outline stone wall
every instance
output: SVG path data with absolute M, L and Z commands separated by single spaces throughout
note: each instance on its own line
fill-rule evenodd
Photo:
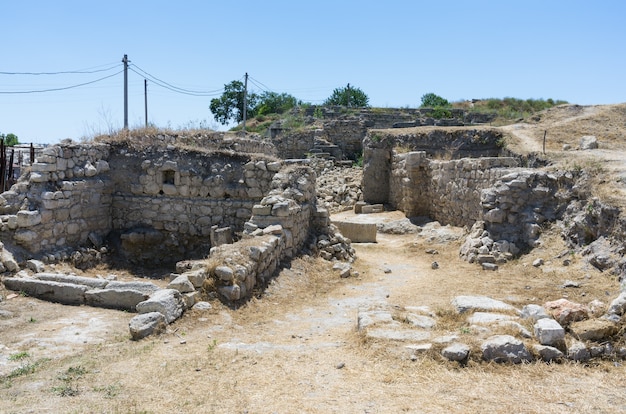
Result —
M 404 212 L 408 216 L 428 216 L 443 223 L 458 226 L 471 225 L 482 217 L 481 200 L 481 190 L 492 186 L 501 177 L 511 171 L 510 169 L 517 166 L 517 161 L 512 158 L 497 158 L 491 157 L 474 159 L 466 158 L 459 160 L 442 161 L 429 159 L 425 152 L 398 153 L 394 152 L 392 159 L 389 186 L 389 197 L 387 201 L 391 206 Z
M 174 149 L 155 149 L 139 152 L 116 148 L 110 159 L 112 180 L 118 184 L 113 195 L 112 216 L 112 233 L 128 260 L 143 262 L 150 260 L 157 264 L 167 260 L 173 262 L 186 258 L 197 258 L 206 256 L 214 242 L 210 238 L 213 227 L 230 228 L 232 233 L 241 232 L 245 222 L 252 216 L 252 208 L 269 190 L 272 177 L 282 167 L 280 162 L 258 156 L 252 160 L 249 154 L 233 154 L 217 152 L 198 152 Z
M 245 225 L 244 239 L 234 244 L 218 246 L 212 249 L 209 258 L 212 264 L 209 274 L 215 281 L 219 294 L 228 301 L 236 301 L 250 296 L 254 288 L 266 284 L 277 268 L 282 260 L 290 258 L 303 247 L 305 242 L 310 235 L 313 226 L 319 225 L 319 218 L 328 216 L 322 211 L 317 211 L 316 204 L 315 184 L 316 178 L 314 171 L 307 166 L 292 166 L 276 174 L 272 182 L 272 190 L 257 204 L 253 207 L 253 215 Z
M 107 176 L 109 165 L 106 159 L 109 155 L 109 147 L 105 145 L 71 145 L 63 147 L 55 146 L 46 148 L 31 167 L 30 174 L 24 177 L 8 191 L 0 195 L 1 225 L 4 240 L 11 241 L 34 253 L 57 250 L 67 246 L 77 246 L 86 243 L 89 238 L 98 238 L 107 234 L 111 227 L 110 213 L 113 184 Z
M 222 152 L 183 149 L 169 145 L 144 146 L 142 142 L 133 141 L 108 144 L 65 144 L 46 148 L 31 168 L 11 190 L 0 195 L 0 229 L 3 233 L 3 240 L 19 245 L 32 254 L 40 255 L 92 244 L 99 246 L 107 235 L 111 244 L 130 261 L 145 264 L 173 263 L 184 258 L 206 257 L 212 244 L 211 238 L 216 226 L 228 228 L 232 233 L 243 231 L 244 224 L 252 215 L 252 209 L 270 189 L 273 177 L 282 165 L 274 158 L 261 154 Z
M 450 200 L 459 197 L 469 205 L 475 201 L 473 209 L 478 211 L 479 190 L 489 183 L 493 183 L 501 173 L 491 171 L 499 167 L 510 167 L 518 165 L 513 159 L 497 158 L 501 150 L 502 136 L 499 131 L 489 128 L 464 129 L 460 128 L 436 129 L 422 128 L 409 131 L 387 130 L 370 130 L 364 140 L 363 159 L 363 200 L 373 204 L 384 203 L 406 212 L 410 215 L 439 215 L 443 222 L 452 219 L 456 223 L 466 223 L 469 217 L 478 215 L 470 212 L 464 217 L 458 217 L 456 207 Z M 468 159 L 460 161 L 439 161 L 442 156 L 449 158 L 457 158 L 463 156 L 481 156 L 490 161 L 483 161 L 475 165 Z M 472 185 L 477 186 L 477 191 L 473 191 Z M 490 170 L 486 174 L 482 169 Z

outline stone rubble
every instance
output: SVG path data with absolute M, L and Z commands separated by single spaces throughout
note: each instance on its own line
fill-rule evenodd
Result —
M 613 346 L 620 343 L 619 324 L 608 320 L 606 314 L 591 318 L 586 313 L 585 320 L 573 322 L 566 319 L 567 324 L 561 324 L 549 314 L 554 311 L 554 303 L 559 301 L 546 302 L 542 305 L 533 304 L 525 305 L 521 311 L 507 303 L 484 296 L 455 296 L 450 303 L 459 315 L 467 315 L 465 320 L 468 325 L 460 325 L 462 330 L 467 330 L 462 339 L 452 331 L 439 337 L 432 334 L 437 327 L 439 318 L 426 307 L 401 307 L 384 304 L 358 310 L 357 318 L 357 330 L 368 340 L 377 343 L 383 342 L 389 348 L 400 346 L 405 349 L 437 352 L 447 360 L 464 364 L 471 357 L 487 361 L 516 364 L 538 360 L 549 362 L 565 360 L 584 362 L 592 358 L 626 358 L 626 349 Z M 568 309 L 585 307 L 580 304 L 568 303 Z M 529 332 L 525 326 L 533 326 L 533 331 Z

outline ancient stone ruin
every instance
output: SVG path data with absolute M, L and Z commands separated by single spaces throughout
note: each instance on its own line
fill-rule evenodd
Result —
M 1 269 L 5 287 L 51 301 L 127 310 L 139 313 L 129 323 L 134 340 L 162 331 L 190 308 L 208 306 L 207 297 L 216 297 L 233 306 L 251 297 L 269 282 L 283 262 L 305 252 L 331 261 L 349 263 L 356 257 L 351 242 L 375 242 L 376 225 L 331 222 L 330 213 L 353 208 L 360 213 L 373 213 L 387 209 L 401 210 L 407 217 L 426 216 L 443 224 L 467 228 L 467 235 L 459 257 L 490 271 L 534 247 L 545 225 L 570 215 L 570 238 L 592 243 L 605 233 L 594 232 L 593 218 L 607 207 L 590 208 L 585 216 L 571 206 L 585 204 L 587 195 L 578 184 L 579 172 L 549 172 L 528 167 L 536 161 L 507 152 L 501 130 L 484 126 L 407 128 L 422 123 L 423 114 L 410 113 L 411 119 L 368 113 L 347 119 L 328 116 L 321 129 L 290 131 L 275 125 L 267 139 L 221 134 L 213 135 L 177 136 L 164 134 L 84 144 L 66 143 L 45 148 L 15 186 L 0 196 Z M 68 261 L 77 267 L 89 267 L 107 259 L 123 266 L 173 269 L 167 288 L 163 289 L 151 282 L 88 278 L 45 271 L 45 264 Z M 558 317 L 536 317 L 535 335 L 540 345 L 563 351 L 563 327 L 581 320 L 563 322 L 560 331 Z M 513 339 L 506 337 L 484 344 L 486 359 L 501 360 L 509 347 L 516 348 L 514 363 L 530 359 L 530 354 Z M 606 337 L 615 334 L 626 308 L 624 293 L 614 299 L 604 316 Z M 389 311 L 360 312 L 358 328 L 365 331 L 373 324 L 394 321 Z M 600 267 L 624 270 L 624 263 L 606 258 L 600 244 L 591 253 Z M 362 155 L 362 180 L 347 166 Z M 487 299 L 478 298 L 467 307 L 484 312 Z M 449 348 L 450 359 L 461 361 L 464 349 Z M 350 267 L 339 266 L 342 277 L 349 276 Z M 610 227 L 619 224 L 619 214 L 615 214 Z M 605 347 L 603 353 L 614 355 L 613 349 Z M 556 304 L 559 309 L 575 305 Z M 469 118 L 458 123 L 475 123 Z M 384 319 L 370 323 L 372 317 Z

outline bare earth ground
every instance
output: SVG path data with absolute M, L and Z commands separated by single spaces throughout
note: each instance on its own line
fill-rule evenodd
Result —
M 452 315 L 450 301 L 456 295 L 486 295 L 518 306 L 566 297 L 581 304 L 596 299 L 608 302 L 620 292 L 615 277 L 597 271 L 580 257 L 569 255 L 573 263 L 565 268 L 557 256 L 567 250 L 556 229 L 545 232 L 541 246 L 520 259 L 501 266 L 499 272 L 488 272 L 458 259 L 461 229 L 430 224 L 417 234 L 398 235 L 378 234 L 378 243 L 354 244 L 358 257 L 354 265 L 360 276 L 340 279 L 325 261 L 308 258 L 297 259 L 279 274 L 263 296 L 234 311 L 213 300 L 211 311 L 189 311 L 162 335 L 137 342 L 129 341 L 128 322 L 133 314 L 118 311 L 57 305 L 13 294 L 0 286 L 0 311 L 13 312 L 13 317 L 0 316 L 0 413 L 422 413 L 485 413 L 613 413 L 626 411 L 626 377 L 622 361 L 551 364 L 537 362 L 515 366 L 492 364 L 472 360 L 464 367 L 443 360 L 438 349 L 412 357 L 401 343 L 367 341 L 356 330 L 357 310 L 377 306 L 428 306 L 440 321 L 433 335 L 458 334 L 464 342 L 475 345 L 475 337 L 463 319 Z M 367 217 L 381 222 L 402 219 L 401 213 L 391 212 Z M 561 288 L 565 279 L 580 282 L 581 288 Z M 547 263 L 538 269 L 530 265 L 535 258 L 543 258 Z M 110 274 L 108 269 L 96 269 L 93 273 Z M 427 249 L 437 249 L 437 255 L 426 254 Z M 434 271 L 430 264 L 436 260 L 440 266 Z M 536 130 L 526 145 L 536 141 Z M 116 273 L 123 279 L 131 275 Z

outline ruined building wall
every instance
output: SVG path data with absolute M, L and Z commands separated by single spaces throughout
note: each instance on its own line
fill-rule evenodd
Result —
M 214 226 L 227 227 L 234 232 L 243 230 L 244 223 L 251 217 L 253 207 L 269 191 L 273 175 L 282 167 L 280 162 L 262 155 L 185 151 L 167 147 L 132 148 L 124 143 L 111 144 L 60 145 L 47 148 L 32 166 L 31 172 L 10 190 L 0 195 L 0 229 L 3 233 L 3 240 L 11 241 L 34 253 L 43 253 L 101 243 L 105 236 L 110 236 L 114 245 L 132 261 L 159 263 L 207 254 L 211 246 L 210 234 Z
M 234 244 L 219 246 L 211 249 L 210 259 L 214 265 L 210 272 L 211 277 L 216 281 L 219 293 L 230 301 L 236 301 L 250 296 L 255 286 L 264 285 L 274 273 L 282 260 L 293 257 L 303 246 L 315 222 L 324 212 L 317 212 L 315 187 L 316 177 L 314 171 L 308 167 L 289 167 L 275 175 L 270 192 L 257 204 L 253 207 L 253 215 L 245 225 L 244 239 Z
M 458 226 L 471 225 L 482 217 L 481 190 L 491 187 L 501 177 L 511 171 L 511 167 L 517 167 L 517 161 L 512 158 L 484 158 L 441 161 L 428 159 L 425 152 L 411 152 L 399 154 L 395 153 L 392 158 L 389 186 L 389 204 L 402 211 L 408 216 L 428 216 L 443 223 Z
M 127 260 L 143 262 L 150 260 L 156 263 L 174 262 L 183 258 L 197 258 L 206 256 L 212 244 L 211 236 L 213 227 L 229 228 L 233 233 L 242 231 L 244 223 L 251 217 L 253 205 L 258 202 L 269 189 L 272 177 L 281 167 L 280 162 L 262 158 L 251 159 L 250 154 L 239 154 L 209 153 L 153 148 L 150 153 L 126 151 L 120 148 L 113 152 L 110 160 L 112 180 L 117 183 L 113 196 L 112 213 L 112 225 L 113 235 L 118 238 Z
M 1 225 L 3 240 L 10 240 L 31 252 L 51 251 L 67 246 L 77 246 L 86 243 L 90 236 L 101 237 L 107 234 L 111 227 L 110 208 L 113 201 L 111 195 L 113 184 L 107 176 L 109 149 L 107 145 L 72 145 L 63 147 L 57 146 L 46 148 L 31 167 L 31 172 L 10 190 L 0 195 Z

